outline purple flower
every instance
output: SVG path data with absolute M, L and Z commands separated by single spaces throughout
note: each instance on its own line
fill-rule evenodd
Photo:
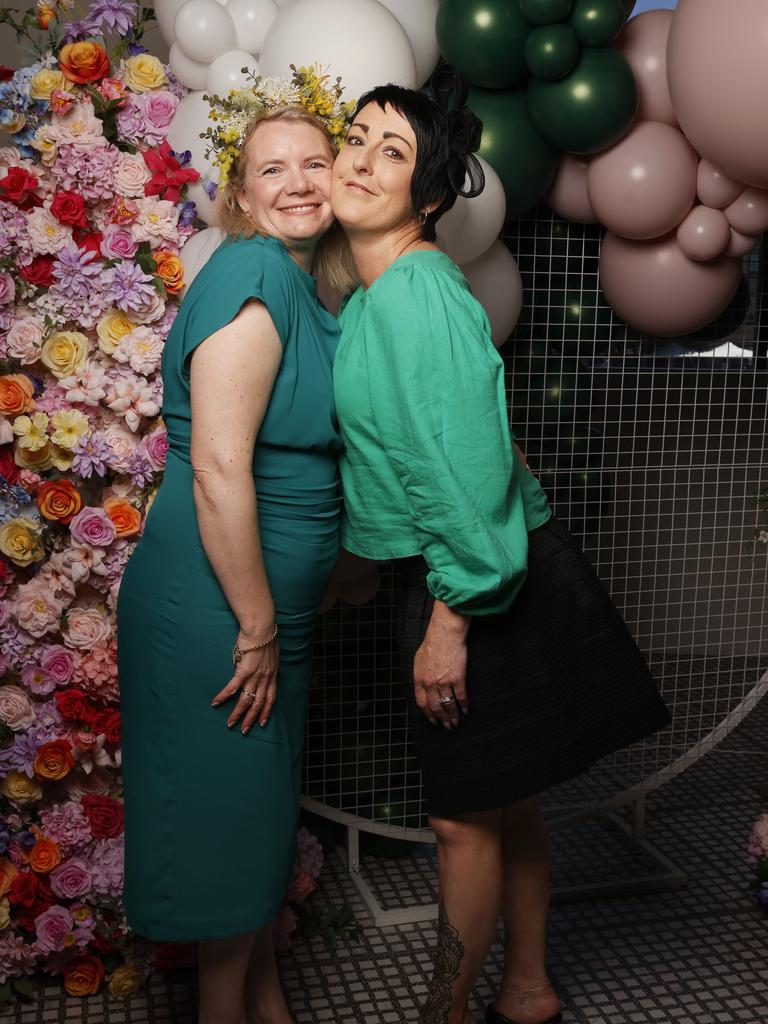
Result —
M 16 838 L 18 843 L 22 850 L 26 852 L 31 850 L 37 841 L 35 834 L 28 830 L 24 830 L 19 832 Z
M 103 508 L 86 506 L 73 518 L 70 524 L 70 533 L 73 540 L 77 543 L 87 544 L 96 547 L 107 547 L 115 540 L 116 536 L 115 526 Z
M 93 846 L 91 856 L 91 870 L 93 886 L 93 892 L 101 896 L 116 898 L 120 897 L 123 889 L 124 869 L 124 839 L 121 835 L 115 838 L 99 840 Z
M 107 469 L 107 462 L 112 452 L 102 434 L 95 433 L 87 438 L 82 438 L 73 449 L 74 458 L 72 465 L 73 472 L 84 478 L 90 478 L 93 472 L 103 477 Z
M 14 770 L 26 775 L 30 780 L 34 775 L 33 764 L 36 756 L 39 744 L 31 734 L 28 732 L 16 734 L 13 744 L 9 747 L 0 751 L 0 775 L 6 775 L 10 771 Z
M 101 264 L 93 262 L 95 258 L 95 252 L 79 249 L 75 242 L 70 242 L 58 252 L 52 271 L 54 278 L 59 282 L 59 288 L 68 292 L 73 296 L 81 298 L 87 296 L 93 286 L 91 279 L 100 275 L 102 271 Z
M 95 34 L 104 26 L 108 31 L 124 36 L 130 33 L 134 25 L 137 13 L 137 6 L 135 0 L 93 0 L 89 9 L 87 21 Z
M 138 265 L 124 261 L 109 270 L 102 276 L 107 286 L 107 296 L 117 307 L 125 312 L 140 310 L 143 304 L 153 299 L 156 293 L 152 277 L 144 273 Z
M 204 177 L 201 182 L 205 192 L 209 199 L 213 201 L 216 197 L 218 192 L 218 185 L 212 178 Z
M 153 469 L 143 454 L 137 450 L 129 456 L 126 462 L 126 471 L 131 477 L 132 482 L 136 487 L 143 488 L 152 479 L 153 473 Z
M 179 218 L 179 224 L 184 227 L 193 224 L 197 217 L 197 211 L 196 204 L 192 201 L 185 201 L 181 207 L 181 210 Z
M 90 21 L 87 17 L 86 19 L 74 20 L 67 23 L 63 39 L 63 43 L 70 43 L 82 38 L 91 35 L 93 31 L 91 27 Z
M 0 305 L 6 305 L 12 303 L 15 297 L 15 283 L 12 277 L 8 274 L 4 272 L 0 272 Z

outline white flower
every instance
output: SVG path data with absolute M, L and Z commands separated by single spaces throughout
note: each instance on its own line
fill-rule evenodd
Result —
M 114 174 L 114 185 L 117 194 L 131 198 L 144 197 L 144 186 L 151 176 L 150 172 L 142 156 L 138 154 L 122 153 Z
M 29 237 L 35 252 L 39 254 L 56 254 L 72 241 L 72 226 L 61 224 L 53 215 L 47 205 L 30 210 L 27 216 L 27 222 Z
M 7 343 L 8 355 L 26 365 L 33 363 L 39 359 L 45 327 L 43 318 L 23 306 L 14 311 L 15 317 L 7 335 Z
M 178 230 L 177 226 L 180 209 L 173 203 L 167 200 L 159 200 L 151 197 L 142 199 L 136 199 L 135 204 L 139 209 L 139 217 L 131 224 L 131 231 L 135 239 L 140 242 L 149 242 L 151 246 L 156 248 L 164 242 L 178 243 Z
M 160 411 L 160 407 L 156 401 L 154 392 L 145 378 L 131 375 L 116 382 L 107 396 L 107 405 L 116 414 L 125 418 L 126 424 L 133 433 L 139 428 L 142 416 L 151 417 L 158 415 Z
M 59 380 L 58 386 L 66 391 L 66 397 L 68 402 L 73 404 L 78 403 L 96 407 L 102 399 L 106 397 L 105 382 L 105 369 L 88 361 L 83 367 L 74 374 Z
M 119 362 L 129 364 L 134 372 L 148 376 L 159 368 L 163 347 L 163 340 L 147 326 L 138 326 L 122 338 L 112 357 Z
M 150 297 L 139 307 L 134 306 L 131 310 L 131 319 L 137 323 L 144 324 L 153 323 L 161 318 L 165 311 L 166 303 L 158 291 L 153 291 Z
M 133 434 L 117 423 L 113 423 L 104 431 L 104 437 L 112 452 L 112 456 L 109 461 L 110 467 L 119 472 L 126 471 L 128 459 L 138 450 L 139 441 Z M 108 497 L 105 492 L 103 498 Z
M 84 100 L 77 103 L 65 114 L 53 114 L 50 136 L 57 145 L 71 144 L 84 151 L 96 147 L 102 147 L 109 144 L 103 133 L 103 128 L 101 120 L 95 116 L 93 106 L 90 100 Z
M 33 148 L 40 153 L 43 163 L 49 166 L 55 162 L 58 154 L 58 148 L 56 139 L 51 125 L 47 124 L 43 124 L 37 130 L 30 143 Z

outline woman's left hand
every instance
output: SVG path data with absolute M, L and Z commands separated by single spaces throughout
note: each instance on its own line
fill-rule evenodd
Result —
M 424 639 L 414 656 L 413 673 L 416 704 L 433 724 L 441 724 L 449 731 L 459 725 L 459 708 L 463 714 L 468 714 L 469 706 L 466 685 L 467 650 L 466 639 L 469 626 L 468 618 L 453 611 L 442 602 L 436 601 Z

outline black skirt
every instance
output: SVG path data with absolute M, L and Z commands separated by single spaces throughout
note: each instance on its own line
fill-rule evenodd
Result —
M 596 760 L 655 732 L 669 723 L 670 716 L 644 658 L 586 556 L 561 522 L 552 519 L 529 534 L 528 575 L 510 610 L 502 615 L 473 617 L 468 637 L 467 681 L 469 712 L 451 732 L 430 723 L 414 702 L 412 679 L 413 658 L 423 639 L 434 603 L 426 587 L 427 565 L 421 557 L 396 560 L 404 582 L 399 619 L 399 645 L 413 735 L 422 770 L 427 811 L 433 816 L 449 818 L 463 813 L 505 806 L 536 794 L 585 772 Z

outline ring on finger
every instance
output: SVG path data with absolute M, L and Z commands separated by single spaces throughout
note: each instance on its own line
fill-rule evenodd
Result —
M 443 696 L 439 698 L 439 703 L 442 705 L 447 706 L 454 703 L 454 697 L 450 696 Z
M 255 698 L 256 694 L 255 692 L 248 691 L 244 689 L 242 689 L 241 694 L 249 698 L 249 700 L 253 700 Z

